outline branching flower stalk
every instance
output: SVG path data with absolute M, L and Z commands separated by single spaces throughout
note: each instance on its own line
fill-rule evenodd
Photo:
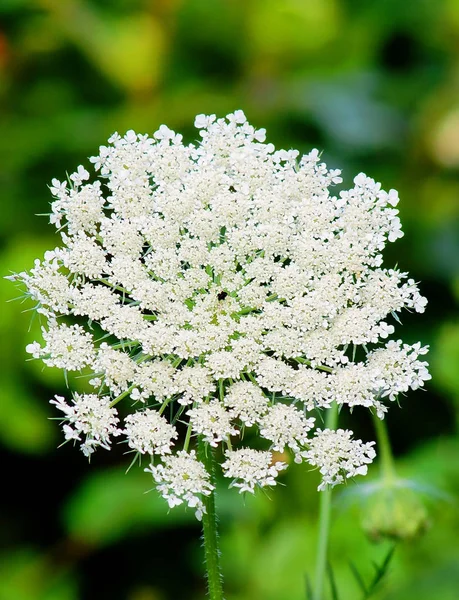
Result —
M 123 440 L 129 451 L 148 458 L 147 471 L 170 508 L 183 504 L 193 509 L 198 519 L 209 516 L 215 485 L 205 455 L 223 457 L 216 471 L 241 493 L 275 485 L 288 463 L 273 459 L 273 451 L 290 453 L 295 463 L 307 462 L 321 471 L 320 492 L 358 475 L 365 475 L 375 455 L 374 442 L 355 440 L 349 430 L 316 427 L 316 411 L 341 406 L 370 408 L 381 419 L 399 393 L 418 388 L 430 377 L 422 357 L 428 348 L 389 339 L 402 309 L 424 312 L 426 301 L 406 273 L 382 267 L 384 246 L 402 236 L 395 189 L 385 193 L 374 180 L 360 173 L 349 190 L 333 194 L 333 187 L 342 181 L 339 170 L 328 170 L 316 149 L 301 157 L 296 150 L 277 150 L 265 140 L 265 131 L 252 128 L 241 110 L 221 119 L 199 114 L 195 121 L 201 140 L 194 144 L 184 144 L 181 136 L 164 125 L 151 137 L 130 131 L 123 136 L 115 133 L 91 160 L 93 175 L 82 165 L 63 182 L 53 178 L 50 222 L 59 230 L 63 245 L 47 252 L 30 271 L 10 276 L 22 285 L 43 319 L 42 341 L 29 344 L 26 351 L 49 366 L 88 375 L 92 393 L 73 392 L 70 400 L 58 395 L 51 402 L 61 414 L 65 440 L 78 444 L 89 458 L 97 448 L 110 449 L 114 440 Z M 222 596 L 209 574 L 209 592 L 214 600 Z M 262 438 L 256 449 L 249 446 L 255 434 Z M 129 414 L 120 422 L 119 407 Z M 206 455 L 196 442 L 207 445 Z

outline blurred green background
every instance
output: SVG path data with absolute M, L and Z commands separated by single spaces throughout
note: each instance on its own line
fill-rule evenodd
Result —
M 407 341 L 429 343 L 433 379 L 425 391 L 410 394 L 391 409 L 387 420 L 400 476 L 415 482 L 428 513 L 425 533 L 398 544 L 390 573 L 377 598 L 388 600 L 456 600 L 459 596 L 459 440 L 457 433 L 459 403 L 459 1 L 455 0 L 28 0 L 0 0 L 0 107 L 1 274 L 31 268 L 34 259 L 59 242 L 44 216 L 51 198 L 47 186 L 53 176 L 62 179 L 102 145 L 111 133 L 131 129 L 152 133 L 162 122 L 185 134 L 186 141 L 194 140 L 193 119 L 199 113 L 226 114 L 241 107 L 255 126 L 268 128 L 268 139 L 278 147 L 322 150 L 329 166 L 342 168 L 347 185 L 360 170 L 400 192 L 400 208 L 405 236 L 386 253 L 386 264 L 409 271 L 430 301 L 425 316 L 403 315 L 404 326 L 396 332 Z M 18 302 L 1 303 L 0 447 L 2 454 L 0 533 L 0 600 L 197 600 L 204 597 L 200 530 L 191 511 L 168 510 L 155 493 L 144 494 L 152 482 L 139 468 L 125 475 L 126 460 L 121 451 L 99 452 L 89 466 L 81 453 L 68 445 L 57 450 L 62 437 L 47 401 L 57 392 L 66 393 L 62 373 L 26 360 L 25 346 L 39 335 L 39 326 Z M 282 481 L 270 494 L 244 500 L 222 488 L 219 498 L 227 600 L 305 600 L 305 574 L 313 575 L 318 502 L 316 475 L 294 464 Z M 331 558 L 342 600 L 361 598 L 348 564 L 351 560 L 370 578 L 372 560 L 380 561 L 390 542 L 371 543 L 361 525 L 370 500 L 353 483 L 335 497 Z M 355 410 L 352 426 L 364 440 L 375 437 L 368 415 Z M 11 283 L 1 280 L 2 300 L 17 296 Z M 402 503 L 402 525 L 416 518 L 416 511 Z M 366 481 L 379 481 L 377 464 Z

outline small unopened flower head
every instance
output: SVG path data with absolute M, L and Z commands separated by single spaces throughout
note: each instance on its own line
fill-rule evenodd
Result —
M 178 434 L 174 426 L 168 423 L 156 410 L 147 409 L 128 415 L 125 420 L 125 430 L 122 432 L 126 435 L 129 447 L 144 455 L 145 453 L 152 454 L 163 455 L 171 453 L 171 449 L 174 444 L 173 440 L 178 438 Z
M 225 453 L 226 459 L 222 466 L 225 477 L 232 479 L 231 485 L 239 489 L 239 493 L 246 492 L 254 493 L 256 487 L 271 487 L 276 485 L 276 478 L 279 472 L 287 468 L 286 464 L 280 461 L 273 462 L 273 456 L 271 452 L 255 450 L 250 448 L 243 448 L 235 451 L 228 451 Z
M 168 503 L 170 508 L 186 502 L 189 507 L 195 508 L 196 517 L 200 520 L 204 512 L 206 512 L 202 497 L 207 496 L 213 491 L 214 487 L 210 482 L 210 476 L 201 462 L 197 460 L 195 450 L 188 452 L 180 451 L 176 454 L 163 457 L 163 463 L 156 466 L 152 465 L 144 470 L 151 473 L 156 483 L 156 488 Z
M 349 478 L 358 475 L 366 475 L 368 467 L 376 455 L 374 448 L 374 442 L 364 443 L 360 440 L 353 440 L 351 431 L 342 429 L 334 430 L 327 429 L 323 430 L 317 429 L 315 434 L 309 443 L 309 450 L 304 453 L 305 459 L 312 465 L 318 467 L 322 476 L 322 481 L 318 489 L 323 490 L 327 485 L 334 486 L 343 482 L 345 478 Z
M 407 480 L 395 480 L 391 482 L 385 482 L 378 486 L 372 482 L 370 490 L 366 491 L 362 517 L 362 528 L 373 541 L 380 541 L 385 538 L 395 541 L 402 540 L 411 540 L 417 537 L 426 530 L 429 524 L 429 517 L 428 512 L 418 492 L 410 488 Z

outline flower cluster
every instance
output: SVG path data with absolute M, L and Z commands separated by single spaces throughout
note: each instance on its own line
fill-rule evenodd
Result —
M 238 488 L 240 493 L 245 492 L 254 492 L 256 486 L 263 487 L 276 485 L 276 478 L 279 472 L 288 467 L 285 463 L 278 461 L 273 464 L 271 451 L 260 451 L 249 448 L 243 448 L 238 450 L 226 452 L 226 461 L 221 465 L 225 476 L 234 480 L 231 485 Z
M 318 490 L 323 490 L 328 485 L 333 486 L 343 482 L 345 478 L 353 477 L 357 475 L 367 475 L 367 465 L 372 462 L 376 454 L 373 446 L 375 442 L 364 443 L 360 440 L 352 440 L 352 431 L 339 429 L 335 431 L 318 429 L 309 444 L 309 450 L 305 452 L 305 458 L 311 465 L 319 467 L 323 480 Z
M 64 397 L 56 395 L 50 402 L 65 414 L 65 422 L 63 429 L 66 440 L 76 440 L 82 442 L 81 447 L 84 454 L 89 457 L 94 451 L 97 446 L 110 450 L 111 437 L 119 436 L 122 432 L 117 427 L 119 420 L 116 410 L 111 406 L 109 397 L 99 397 L 93 394 L 83 395 L 76 394 L 71 405 L 67 404 Z M 84 439 L 80 438 L 83 433 Z
M 64 182 L 53 179 L 51 221 L 61 232 L 62 246 L 50 251 L 29 271 L 10 277 L 23 283 L 47 324 L 43 329 L 43 343 L 33 342 L 26 350 L 50 366 L 89 374 L 94 393 L 75 397 L 71 406 L 61 398 L 52 401 L 64 414 L 64 437 L 82 442 L 82 450 L 89 455 L 98 445 L 109 449 L 111 437 L 124 435 L 131 450 L 152 456 L 151 475 L 170 506 L 185 502 L 203 514 L 203 498 L 213 490 L 208 474 L 190 447 L 198 436 L 213 447 L 222 446 L 226 456 L 222 471 L 242 492 L 272 484 L 285 463 L 272 463 L 272 451 L 292 451 L 297 462 L 304 460 L 318 467 L 323 477 L 322 487 L 365 472 L 375 453 L 370 445 L 351 440 L 350 432 L 321 430 L 311 435 L 315 422 L 309 411 L 329 408 L 331 404 L 368 407 L 382 417 L 397 394 L 420 387 L 429 377 L 426 363 L 419 358 L 427 348 L 389 340 L 401 309 L 423 312 L 426 302 L 407 273 L 382 267 L 384 245 L 402 236 L 395 189 L 385 193 L 377 182 L 359 173 L 352 188 L 333 195 L 333 186 L 342 182 L 339 170 L 328 170 L 315 149 L 301 158 L 296 150 L 277 150 L 265 140 L 265 131 L 254 129 L 239 110 L 223 119 L 199 114 L 195 122 L 202 141 L 185 145 L 181 136 L 162 125 L 152 138 L 129 131 L 123 136 L 115 133 L 91 160 L 97 177 L 81 166 Z M 232 440 L 251 427 L 264 441 L 266 450 L 232 449 Z M 182 451 L 171 452 L 179 437 L 175 426 L 180 421 L 188 427 Z M 133 409 L 119 430 L 116 404 L 122 401 Z
M 152 465 L 145 470 L 151 473 L 159 491 L 166 500 L 171 508 L 186 502 L 189 507 L 196 508 L 196 517 L 200 520 L 205 509 L 202 497 L 210 495 L 215 487 L 210 482 L 210 476 L 201 462 L 197 460 L 195 451 L 187 452 L 183 450 L 174 455 L 166 456 L 162 463 L 156 466 Z

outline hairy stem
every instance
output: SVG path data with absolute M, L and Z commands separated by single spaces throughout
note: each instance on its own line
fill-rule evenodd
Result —
M 320 493 L 319 514 L 319 528 L 316 559 L 315 586 L 313 600 L 322 600 L 327 564 L 327 557 L 331 512 L 331 506 L 332 492 L 331 488 L 328 488 Z M 331 407 L 327 412 L 325 423 L 326 428 L 331 429 L 336 429 L 338 420 L 338 405 L 334 402 Z
M 215 490 L 209 496 L 204 497 L 204 503 L 206 510 L 202 516 L 203 534 L 203 538 L 208 587 L 208 595 L 211 600 L 223 600 L 222 576 L 220 564 L 220 552 L 218 544 L 217 519 L 215 504 Z M 204 464 L 211 477 L 211 483 L 215 486 L 215 460 L 212 448 L 204 443 L 200 436 L 198 444 L 199 458 Z

